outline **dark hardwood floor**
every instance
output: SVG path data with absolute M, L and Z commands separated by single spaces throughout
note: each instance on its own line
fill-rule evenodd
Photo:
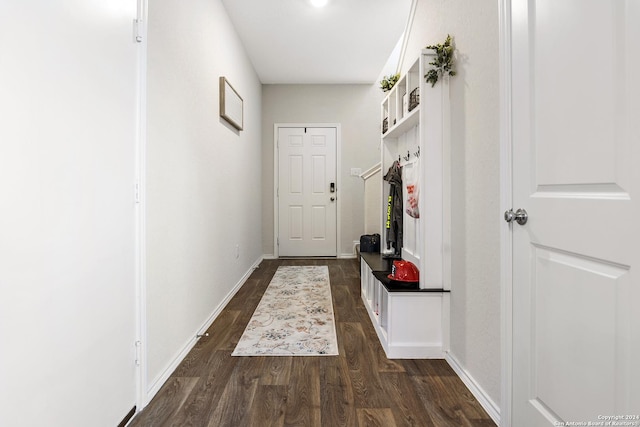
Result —
M 146 408 L 131 423 L 131 427 L 152 426 L 321 426 L 325 427 L 344 426 L 457 426 L 478 427 L 495 425 L 473 396 L 444 360 L 390 360 L 386 358 L 360 298 L 358 260 L 314 260 L 265 260 L 253 273 L 208 330 L 209 336 L 201 339 Z M 329 269 L 340 356 L 288 357 L 230 357 L 234 348 L 276 270 L 279 265 L 328 265 Z

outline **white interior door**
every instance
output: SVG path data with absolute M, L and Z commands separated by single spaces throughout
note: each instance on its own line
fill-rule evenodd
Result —
M 66 0 L 54 1 L 0 1 L 0 38 L 3 52 L 0 61 L 0 190 L 2 198 L 0 213 L 0 360 L 0 426 L 117 425 L 136 403 L 134 344 L 136 337 L 136 284 L 135 211 L 134 206 L 137 69 L 138 44 L 132 39 L 132 22 L 136 15 L 136 0 Z
M 563 425 L 570 422 L 604 422 L 608 416 L 626 416 L 637 426 L 640 421 L 640 346 L 640 240 L 640 1 L 582 0 L 512 0 L 511 5 L 511 49 L 513 168 L 513 209 L 524 208 L 530 217 L 524 226 L 513 221 L 513 359 L 512 425 L 517 427 Z
M 336 179 L 336 160 L 337 128 L 299 128 L 278 128 L 278 252 L 280 256 L 336 256 L 337 252 L 336 244 L 337 240 L 336 229 L 337 214 L 336 203 L 337 196 Z

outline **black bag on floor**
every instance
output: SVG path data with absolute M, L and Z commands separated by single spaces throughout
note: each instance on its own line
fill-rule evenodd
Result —
M 369 252 L 380 253 L 380 234 L 372 234 L 370 235 L 362 235 L 360 238 L 360 252 Z

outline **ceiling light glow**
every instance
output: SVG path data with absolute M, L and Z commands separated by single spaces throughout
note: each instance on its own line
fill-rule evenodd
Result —
M 328 0 L 310 0 L 311 4 L 316 7 L 318 8 L 326 6 L 326 5 L 328 2 Z

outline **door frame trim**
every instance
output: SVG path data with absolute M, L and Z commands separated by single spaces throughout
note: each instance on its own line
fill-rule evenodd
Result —
M 136 413 L 141 411 L 150 401 L 148 390 L 147 360 L 147 278 L 146 263 L 147 259 L 146 230 L 146 182 L 147 170 L 146 166 L 147 156 L 147 79 L 148 50 L 147 37 L 148 0 L 137 0 L 137 7 L 136 20 L 142 40 L 136 43 L 138 47 L 137 61 L 138 70 L 137 81 L 137 106 L 135 156 L 136 154 L 136 192 L 135 215 L 135 254 L 136 278 L 135 282 L 136 294 L 136 327 L 135 340 L 133 344 L 135 357 Z
M 498 219 L 501 223 L 500 228 L 500 262 L 501 314 L 501 384 L 500 427 L 510 427 L 512 422 L 513 338 L 513 303 L 512 299 L 513 283 L 513 259 L 512 226 L 504 221 L 501 213 L 512 208 L 513 201 L 512 140 L 512 80 L 511 67 L 512 63 L 511 44 L 512 33 L 511 22 L 511 0 L 499 0 L 499 86 L 500 108 L 499 114 L 500 120 L 500 214 Z
M 336 258 L 340 258 L 341 228 L 341 173 L 341 123 L 274 123 L 273 146 L 273 171 L 273 202 L 274 212 L 273 225 L 274 229 L 273 242 L 273 253 L 275 258 L 279 258 L 278 236 L 279 238 L 279 212 L 278 189 L 279 164 L 278 159 L 279 155 L 278 150 L 278 134 L 280 128 L 336 128 L 336 229 Z

